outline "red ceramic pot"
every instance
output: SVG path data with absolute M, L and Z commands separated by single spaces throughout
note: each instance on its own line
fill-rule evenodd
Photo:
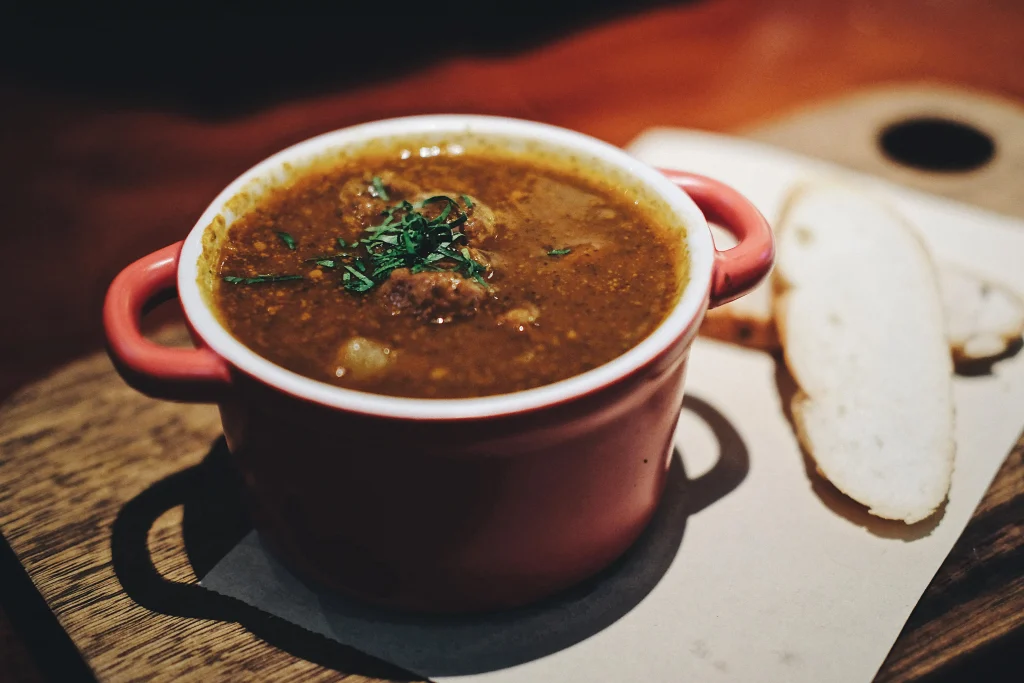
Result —
M 688 351 L 707 309 L 747 293 L 771 271 L 774 255 L 773 235 L 762 215 L 737 192 L 713 180 L 684 173 L 660 173 L 614 147 L 575 132 L 534 123 L 492 117 L 428 116 L 392 120 L 353 127 L 314 138 L 269 158 L 238 178 L 210 205 L 186 239 L 135 262 L 116 277 L 107 295 L 104 318 L 111 356 L 127 382 L 147 395 L 173 400 L 217 402 L 227 442 L 245 482 L 261 537 L 298 574 L 332 589 L 378 604 L 414 610 L 455 612 L 510 607 L 541 598 L 597 572 L 623 553 L 651 519 L 663 489 L 681 404 Z M 367 394 L 320 383 L 277 366 L 246 348 L 221 325 L 204 296 L 199 263 L 208 227 L 217 222 L 229 228 L 240 201 L 279 181 L 284 170 L 336 150 L 376 140 L 411 137 L 452 145 L 479 142 L 540 147 L 596 164 L 670 212 L 688 246 L 689 281 L 670 315 L 647 339 L 617 359 L 571 379 L 527 391 L 475 399 L 408 399 Z M 176 285 L 197 349 L 162 348 L 141 336 L 140 319 L 146 303 Z M 738 245 L 726 251 L 716 251 L 704 215 L 736 234 Z

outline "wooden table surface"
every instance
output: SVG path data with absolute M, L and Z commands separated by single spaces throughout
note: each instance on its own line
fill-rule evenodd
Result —
M 501 114 L 552 122 L 621 144 L 651 125 L 687 126 L 729 132 L 857 87 L 885 82 L 929 79 L 969 86 L 1024 102 L 1024 3 L 959 0 L 907 0 L 903 2 L 782 0 L 710 0 L 669 7 L 654 6 L 627 11 L 607 3 L 596 4 L 597 19 L 563 12 L 556 19 L 508 18 L 494 40 L 446 37 L 437 50 L 382 46 L 367 37 L 339 38 L 345 22 L 228 21 L 212 28 L 193 24 L 60 26 L 6 23 L 0 66 L 0 137 L 3 220 L 0 224 L 0 284 L 8 294 L 0 337 L 0 397 L 74 357 L 101 347 L 99 308 L 106 285 L 123 264 L 181 237 L 213 196 L 235 176 L 263 157 L 293 142 L 343 125 L 395 115 L 449 111 Z M 969 637 L 986 630 L 986 611 L 1000 606 L 979 597 L 1005 602 L 992 583 L 1022 574 L 1021 553 L 1003 554 L 996 565 L 983 561 L 1001 548 L 1021 549 L 1021 462 L 1011 459 L 986 501 L 989 527 L 970 526 L 916 610 L 879 677 L 884 680 L 998 678 L 1024 643 L 1020 628 L 983 639 Z M 16 681 L 35 681 L 39 675 L 21 646 L 21 632 L 41 652 L 62 635 L 34 611 L 16 578 L 4 582 L 5 599 L 18 619 L 18 631 L 0 622 L 0 675 Z M 929 646 L 939 635 L 931 628 L 954 613 L 971 631 L 945 640 L 942 653 Z M 465 10 L 452 20 L 471 27 L 484 20 Z

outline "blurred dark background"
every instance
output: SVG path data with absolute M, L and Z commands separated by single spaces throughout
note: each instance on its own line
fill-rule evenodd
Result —
M 555 1 L 529 10 L 529 2 L 513 14 L 488 3 L 453 2 L 415 6 L 389 5 L 390 11 L 372 12 L 355 4 L 333 13 L 283 16 L 250 8 L 235 13 L 217 10 L 201 19 L 84 19 L 71 22 L 55 13 L 49 17 L 17 16 L 0 30 L 0 58 L 5 79 L 18 84 L 105 99 L 123 104 L 174 110 L 204 119 L 226 119 L 251 113 L 274 102 L 380 82 L 461 54 L 489 59 L 539 46 L 567 33 L 669 3 L 647 0 L 571 3 Z M 454 91 L 473 88 L 473 83 L 437 84 Z

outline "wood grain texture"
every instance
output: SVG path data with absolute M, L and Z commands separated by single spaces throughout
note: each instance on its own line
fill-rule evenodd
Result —
M 193 92 L 188 105 L 38 78 L 14 59 L 0 60 L 0 150 L 0 191 L 6 219 L 0 224 L 0 285 L 9 292 L 0 337 L 0 396 L 72 358 L 100 347 L 99 306 L 110 278 L 127 262 L 181 237 L 211 198 L 236 175 L 264 156 L 305 137 L 351 123 L 402 114 L 453 111 L 513 115 L 565 125 L 621 145 L 651 125 L 678 125 L 730 132 L 864 85 L 922 79 L 957 83 L 1024 102 L 1024 7 L 1017 1 L 911 0 L 903 2 L 784 0 L 710 0 L 628 14 L 620 9 L 612 18 L 498 50 L 455 49 L 427 63 L 418 59 L 371 78 L 322 83 L 305 91 L 248 100 L 245 110 L 211 112 L 202 88 L 224 90 L 212 80 Z M 144 666 L 157 677 L 338 680 L 340 675 L 314 661 L 348 672 L 378 665 L 354 661 L 350 654 L 307 646 L 299 634 L 280 636 L 280 625 L 225 611 L 248 626 L 176 615 L 176 593 L 143 607 L 125 595 L 110 568 L 109 532 L 120 507 L 168 476 L 208 458 L 216 422 L 213 411 L 189 408 L 176 418 L 117 384 L 104 360 L 93 358 L 25 391 L 4 408 L 0 420 L 0 514 L 7 539 L 39 577 L 36 584 L 104 680 L 132 680 Z M 1019 445 L 980 510 L 918 606 L 880 675 L 881 680 L 951 680 L 995 666 L 1021 644 L 1020 613 L 1022 468 Z M 187 580 L 194 565 L 182 552 L 181 526 L 171 512 L 159 518 L 149 539 L 158 566 L 169 578 Z M 1 622 L 0 673 L 15 680 L 19 659 L 6 657 L 14 647 Z M 100 428 L 131 422 L 131 437 L 97 437 Z M 12 452 L 32 454 L 31 467 L 12 476 Z M 77 559 L 70 575 L 54 565 L 55 548 Z M 103 481 L 99 491 L 81 492 L 75 483 L 90 473 Z M 170 633 L 180 637 L 168 648 L 146 639 Z M 141 60 L 137 52 L 124 51 L 113 65 Z M 277 639 L 286 649 L 267 645 L 255 632 Z M 66 53 L 60 59 L 86 61 L 88 54 Z M 828 158 L 833 149 L 803 149 Z M 471 87 L 439 88 L 436 84 L 455 82 Z M 53 267 L 53 254 L 72 254 Z
M 170 405 L 141 397 L 118 380 L 106 356 L 98 355 L 74 364 L 12 397 L 0 411 L 0 464 L 5 474 L 0 506 L 3 533 L 65 630 L 70 634 L 89 665 L 103 681 L 156 680 L 338 680 L 339 673 L 271 647 L 238 624 L 160 613 L 179 609 L 172 589 L 169 602 L 158 599 L 145 608 L 126 594 L 124 583 L 138 582 L 152 571 L 170 583 L 197 581 L 182 543 L 181 507 L 173 507 L 151 520 L 141 514 L 140 525 L 121 521 L 140 533 L 146 546 L 120 563 L 129 567 L 119 580 L 113 568 L 111 530 L 124 506 L 152 485 L 200 462 L 220 433 L 216 407 Z M 161 337 L 168 342 L 184 342 L 184 329 L 175 327 Z
M 913 681 L 928 676 L 928 680 L 1013 680 L 1020 674 L 1019 661 L 1010 661 L 1009 652 L 1020 652 L 1024 622 L 1024 441 L 1023 437 L 1007 459 L 965 531 L 952 550 L 919 602 L 893 647 L 877 678 L 879 682 Z M 985 661 L 985 648 L 994 643 L 1005 649 L 996 656 L 1006 658 L 1005 662 Z

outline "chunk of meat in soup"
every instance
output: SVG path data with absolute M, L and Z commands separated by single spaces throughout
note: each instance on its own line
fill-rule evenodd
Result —
M 339 206 L 343 221 L 352 228 L 360 229 L 378 223 L 383 211 L 400 196 L 410 197 L 419 195 L 422 191 L 418 185 L 403 179 L 393 172 L 385 171 L 378 176 L 389 194 L 388 202 L 378 196 L 373 184 L 373 176 L 358 177 L 346 181 L 338 192 Z
M 496 235 L 497 227 L 495 214 L 489 207 L 475 199 L 471 208 L 463 208 L 468 217 L 461 230 L 473 244 L 486 245 L 490 239 Z
M 480 249 L 473 247 L 468 247 L 469 256 L 475 261 L 479 263 L 487 269 L 492 270 L 496 268 L 500 268 L 504 261 L 498 253 L 488 250 Z
M 495 212 L 488 206 L 474 197 L 468 203 L 465 197 L 455 192 L 446 190 L 420 192 L 411 200 L 414 204 L 436 196 L 444 196 L 455 200 L 459 208 L 467 217 L 466 221 L 459 227 L 459 231 L 465 234 L 470 243 L 478 246 L 485 245 L 487 241 L 496 235 L 497 227 Z M 439 201 L 424 206 L 423 213 L 432 217 L 440 213 L 445 207 L 445 202 Z
M 409 313 L 429 322 L 444 323 L 457 319 L 471 317 L 477 313 L 489 296 L 484 286 L 453 271 L 427 271 L 413 274 L 409 269 L 403 268 L 392 272 L 390 278 L 380 286 L 379 293 L 389 304 L 393 314 Z

